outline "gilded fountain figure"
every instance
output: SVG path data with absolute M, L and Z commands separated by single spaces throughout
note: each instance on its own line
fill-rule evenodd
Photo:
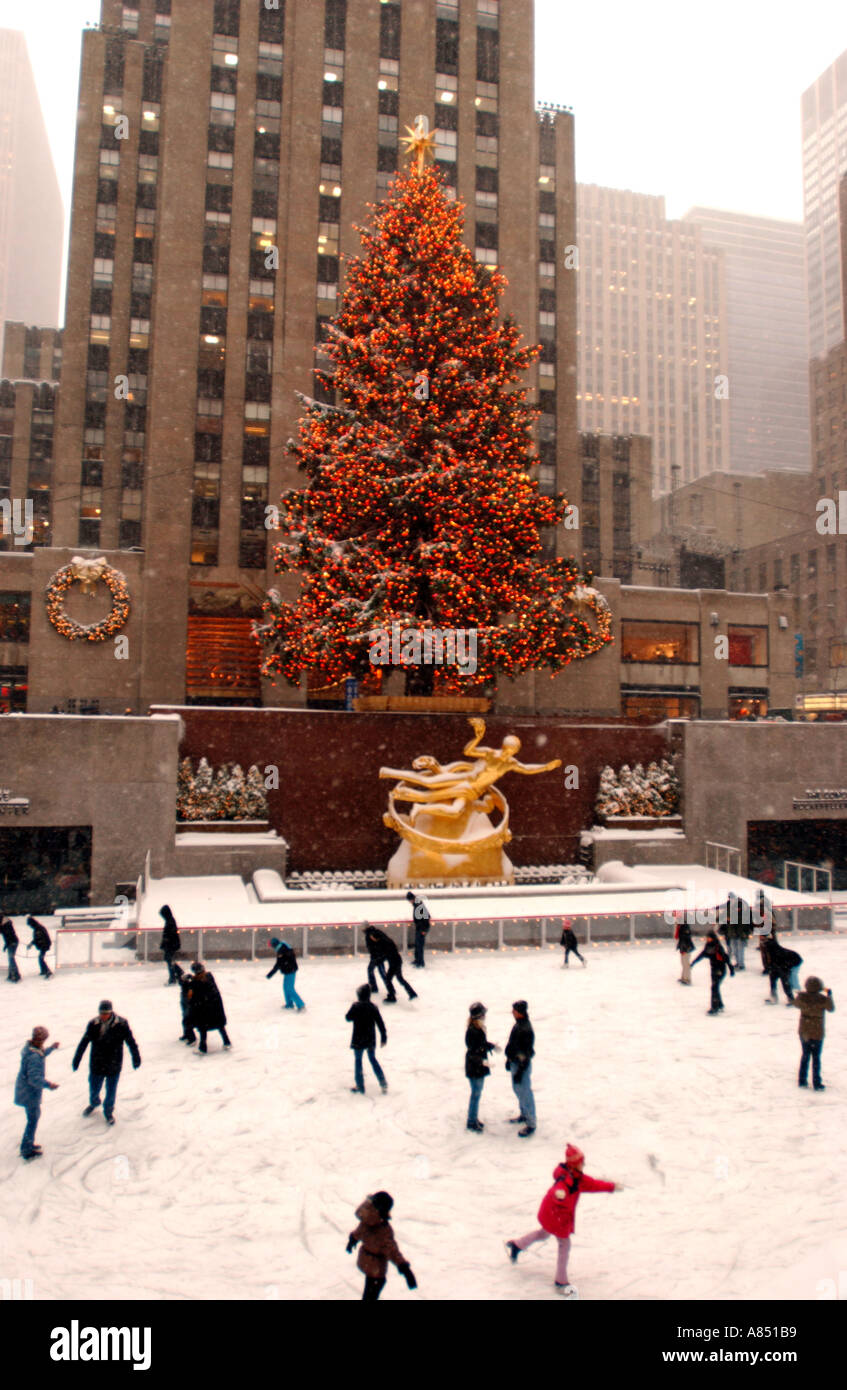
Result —
M 508 801 L 494 784 L 510 771 L 533 776 L 561 766 L 559 758 L 545 764 L 526 764 L 516 758 L 522 743 L 516 735 L 507 735 L 498 749 L 480 744 L 487 727 L 481 718 L 470 719 L 474 734 L 463 750 L 466 760 L 460 759 L 444 765 L 428 754 L 415 759 L 410 769 L 380 768 L 380 779 L 395 779 L 397 784 L 389 793 L 389 807 L 382 820 L 400 836 L 402 842 L 388 866 L 388 887 L 417 886 L 457 880 L 476 883 L 514 881 L 513 868 L 503 849 L 511 839 Z M 500 820 L 492 825 L 490 812 L 499 812 Z M 402 811 L 397 803 L 409 803 L 410 810 Z

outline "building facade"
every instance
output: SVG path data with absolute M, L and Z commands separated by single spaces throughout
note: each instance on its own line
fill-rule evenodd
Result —
M 726 291 L 725 329 L 729 382 L 730 466 L 733 473 L 756 473 L 781 469 L 808 472 L 809 436 L 807 305 L 804 225 L 695 206 L 682 220 L 699 226 L 705 242 L 723 251 Z
M 802 94 L 804 213 L 808 282 L 809 352 L 812 359 L 823 356 L 844 340 L 847 320 L 844 315 L 842 285 L 843 206 L 839 197 L 839 182 L 847 171 L 847 55 L 846 51 Z
M 14 30 L 0 29 L 0 358 L 2 354 L 3 327 L 7 319 L 56 326 L 59 322 L 59 297 L 63 256 L 64 210 L 24 35 Z
M 20 322 L 10 321 L 5 324 L 5 330 L 0 377 L 14 381 L 22 379 L 58 383 L 61 372 L 63 330 L 30 326 Z
M 709 247 L 696 224 L 666 220 L 664 198 L 590 185 L 578 185 L 578 423 L 582 431 L 615 435 L 639 434 L 653 439 L 654 492 L 665 492 L 698 476 L 730 466 L 730 431 L 725 282 L 722 251 Z

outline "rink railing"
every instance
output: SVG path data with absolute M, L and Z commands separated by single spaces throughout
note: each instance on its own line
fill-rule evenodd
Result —
M 233 938 L 250 936 L 238 953 L 258 960 L 257 946 L 272 933 L 299 934 L 299 954 L 304 960 L 311 955 L 367 955 L 362 945 L 363 925 L 328 921 L 320 923 L 292 922 L 260 925 L 179 927 L 183 943 L 179 959 L 203 959 L 207 947 L 210 957 L 223 958 L 235 944 Z M 563 914 L 491 918 L 449 919 L 434 922 L 427 936 L 427 950 L 454 952 L 469 949 L 513 949 L 523 947 L 542 949 L 560 944 Z M 580 944 L 625 943 L 673 938 L 674 927 L 665 909 L 653 911 L 567 914 Z M 55 965 L 60 966 L 60 942 L 67 936 L 88 936 L 87 960 L 67 961 L 73 965 L 105 963 L 94 959 L 94 943 L 96 935 L 123 935 L 136 938 L 133 961 L 162 961 L 157 939 L 151 949 L 150 939 L 161 936 L 161 925 L 140 929 L 126 922 L 120 926 L 63 926 L 56 931 L 54 942 Z M 774 908 L 774 924 L 778 932 L 809 930 L 834 931 L 837 908 L 819 901 Z M 378 923 L 380 929 L 399 933 L 401 949 L 408 952 L 414 933 L 414 923 L 405 919 Z M 704 936 L 710 924 L 704 920 L 707 909 L 687 913 L 694 937 Z M 266 946 L 261 952 L 262 959 L 272 960 L 274 952 Z M 747 947 L 756 948 L 757 936 L 748 937 Z

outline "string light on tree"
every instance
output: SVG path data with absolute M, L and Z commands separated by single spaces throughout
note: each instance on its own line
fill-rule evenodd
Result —
M 447 198 L 440 173 L 430 165 L 435 139 L 420 116 L 405 141 L 413 168 L 397 178 L 362 236 L 362 254 L 349 262 L 344 302 L 322 348 L 333 369 L 316 373 L 334 403 L 309 400 L 293 448 L 306 484 L 281 497 L 276 570 L 302 575 L 300 598 L 287 603 L 273 590 L 255 631 L 262 648 L 262 674 L 296 683 L 308 672 L 312 686 L 334 685 L 348 677 L 383 679 L 393 668 L 406 672 L 406 694 L 463 693 L 530 670 L 557 671 L 596 652 L 611 640 L 611 612 L 574 559 L 543 560 L 541 533 L 562 523 L 568 502 L 538 491 L 524 376 L 538 355 L 498 304 L 508 283 L 500 271 L 479 265 L 462 240 L 464 209 Z M 394 624 L 418 634 L 467 630 L 476 632 L 476 669 L 425 665 L 391 651 L 393 665 L 370 662 L 374 631 L 390 632 Z

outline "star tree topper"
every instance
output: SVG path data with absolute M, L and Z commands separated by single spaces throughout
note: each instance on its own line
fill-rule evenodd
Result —
M 422 173 L 426 166 L 428 158 L 435 158 L 435 135 L 430 133 L 428 117 L 420 113 L 415 119 L 414 127 L 406 126 L 407 136 L 402 138 L 401 142 L 407 147 L 407 158 L 417 160 L 417 173 Z

